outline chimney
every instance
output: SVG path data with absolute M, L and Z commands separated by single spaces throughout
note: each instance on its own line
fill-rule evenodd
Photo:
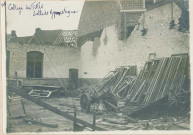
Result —
M 17 31 L 13 30 L 11 32 L 11 38 L 13 38 L 17 37 L 16 32 Z
M 36 34 L 40 33 L 41 29 L 40 28 L 36 28 L 35 31 Z

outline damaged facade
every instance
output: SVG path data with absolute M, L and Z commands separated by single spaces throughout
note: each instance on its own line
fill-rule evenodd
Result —
M 16 93 L 49 110 L 74 122 L 74 127 L 78 128 L 77 124 L 82 128 L 89 127 L 93 130 L 113 130 L 113 126 L 119 130 L 152 129 L 158 129 L 161 127 L 153 127 L 153 118 L 174 116 L 177 117 L 183 117 L 186 124 L 189 122 L 188 118 L 190 110 L 190 75 L 189 52 L 189 12 L 184 0 L 179 0 L 173 1 L 171 0 L 115 0 L 111 1 L 86 1 L 82 11 L 77 31 L 53 30 L 42 30 L 38 27 L 33 35 L 28 37 L 17 37 L 16 32 L 12 31 L 11 35 L 8 35 L 7 48 L 7 79 L 20 79 L 23 87 L 27 92 L 27 96 L 19 90 Z M 53 98 L 57 98 L 63 96 L 70 96 L 78 98 L 78 106 L 75 99 L 72 101 L 75 109 L 70 105 L 63 104 L 63 100 L 51 105 L 47 104 L 50 100 L 44 102 L 38 99 L 51 97 L 52 92 L 58 94 L 53 94 Z M 113 117 L 120 113 L 119 120 L 124 119 L 122 124 L 102 114 L 101 118 L 95 126 L 96 116 L 101 110 L 108 114 L 108 112 L 114 112 Z M 89 114 L 93 112 L 93 125 L 79 119 L 74 120 L 74 118 L 79 111 L 90 118 Z M 67 111 L 57 108 L 63 106 L 71 106 L 74 110 L 74 117 L 69 115 Z M 168 125 L 164 128 L 174 129 L 174 124 L 169 125 L 166 121 Z M 104 122 L 108 122 L 119 125 L 105 125 Z M 145 124 L 140 120 L 149 119 Z M 130 127 L 129 123 L 136 123 Z M 56 104 L 60 106 L 53 108 Z M 173 118 L 171 121 L 176 124 Z M 49 102 L 55 102 L 54 100 Z
M 30 37 L 14 37 L 8 38 L 7 49 L 10 53 L 8 73 L 9 77 L 13 78 L 16 71 L 19 78 L 27 78 L 27 52 L 34 51 L 38 51 L 44 54 L 44 57 L 40 77 L 28 77 L 31 78 L 68 78 L 68 70 L 71 68 L 75 68 L 79 69 L 79 78 L 97 78 L 103 78 L 105 74 L 112 70 L 118 65 L 126 66 L 127 65 L 137 65 L 138 73 L 148 59 L 150 53 L 156 53 L 156 57 L 166 57 L 172 54 L 185 53 L 189 53 L 189 34 L 186 32 L 179 32 L 180 26 L 180 17 L 181 19 L 183 10 L 174 2 L 172 5 L 169 1 L 164 3 L 158 1 L 158 2 L 151 5 L 144 14 L 140 9 L 138 12 L 129 12 L 125 13 L 120 10 L 120 5 L 114 1 L 107 2 L 101 1 L 103 2 L 85 2 L 81 16 L 78 29 L 78 33 L 74 33 L 74 46 L 71 42 L 71 48 L 66 47 L 70 41 L 66 38 L 64 39 L 65 36 L 61 30 L 46 31 L 37 28 L 35 34 Z M 170 30 L 170 24 L 173 19 L 175 23 L 175 27 Z M 142 37 L 143 29 L 147 29 L 147 33 Z M 40 30 L 40 34 L 36 36 L 37 31 Z M 68 37 L 72 36 L 67 31 Z M 144 9 L 143 4 L 139 8 Z M 16 59 L 20 59 L 21 61 L 16 61 Z M 123 9 L 127 9 L 126 5 Z M 18 54 L 17 50 L 20 51 Z M 143 0 L 139 2 L 143 2 Z M 132 7 L 137 8 L 139 7 Z
M 79 29 L 89 30 L 86 33 L 91 36 L 90 33 L 96 33 L 99 31 L 93 29 L 92 31 L 93 27 L 97 27 L 96 29 L 102 30 L 101 34 L 92 37 L 93 40 L 89 40 L 82 45 L 81 50 L 81 58 L 82 68 L 83 72 L 89 72 L 85 76 L 83 73 L 83 77 L 88 78 L 97 77 L 101 78 L 107 73 L 112 70 L 118 65 L 126 66 L 129 65 L 137 65 L 138 69 L 138 73 L 148 59 L 150 53 L 156 53 L 156 58 L 163 57 L 167 57 L 172 54 L 185 53 L 189 53 L 189 34 L 187 33 L 179 32 L 179 20 L 182 14 L 182 9 L 175 3 L 173 3 L 173 19 L 172 18 L 172 12 L 171 3 L 166 4 L 162 5 L 162 3 L 155 3 L 154 8 L 147 9 L 145 13 L 145 18 L 143 21 L 143 13 L 139 12 L 135 13 L 127 13 L 128 18 L 127 23 L 131 27 L 127 27 L 128 33 L 125 39 L 121 40 L 122 32 L 121 34 L 122 27 L 119 27 L 121 21 L 118 22 L 119 19 L 115 20 L 109 21 L 108 17 L 114 20 L 117 12 L 118 15 L 119 11 L 112 13 L 108 12 L 107 7 L 104 7 L 104 13 L 106 9 L 106 16 L 101 18 L 107 18 L 101 22 L 98 18 L 92 22 L 92 20 L 87 22 L 92 26 L 86 24 L 87 21 L 82 22 L 85 26 L 81 24 L 81 20 L 80 21 Z M 170 29 L 170 24 L 172 20 L 174 20 L 176 25 L 174 29 Z M 144 28 L 147 29 L 147 33 L 142 37 L 142 31 Z M 97 54 L 93 55 L 93 48 L 97 48 L 96 49 Z M 89 11 L 86 13 L 94 12 L 98 13 L 97 9 L 96 7 L 95 11 Z M 82 19 L 83 15 L 80 19 L 84 20 L 88 20 L 89 19 Z M 108 3 L 109 7 L 114 7 Z M 99 24 L 107 24 L 104 26 Z M 95 72 L 99 73 L 96 76 Z M 89 29 L 91 27 L 92 32 Z M 81 31 L 78 33 L 81 35 Z M 104 3 L 100 5 L 105 5 Z M 84 14 L 84 9 L 82 14 Z M 90 17 L 90 14 L 87 16 Z M 94 38 L 96 39 L 94 42 Z M 87 50 L 85 54 L 85 50 Z M 91 15 L 95 16 L 94 14 Z M 87 27 L 87 29 L 84 28 Z

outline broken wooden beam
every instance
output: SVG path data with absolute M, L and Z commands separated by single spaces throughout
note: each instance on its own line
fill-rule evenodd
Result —
M 92 131 L 95 131 L 96 123 L 96 111 L 94 111 L 93 116 L 93 124 Z
M 73 126 L 73 131 L 76 131 L 76 127 L 77 123 L 76 124 L 76 119 L 74 119 Z M 74 105 L 74 118 L 76 118 L 76 107 Z
M 112 104 L 105 100 L 103 100 L 103 102 L 109 105 L 113 110 L 118 111 L 120 109 L 118 108 Z
M 74 108 L 74 106 L 66 103 L 59 103 L 60 106 L 65 106 L 70 108 Z
M 119 108 L 118 108 L 112 104 L 107 101 L 103 100 L 103 102 L 104 102 L 110 106 L 115 110 L 123 114 L 124 115 L 125 115 L 128 120 L 129 121 L 134 123 L 138 122 L 136 120 L 130 117 L 124 112 L 119 110 Z
M 117 121 L 117 119 L 114 119 L 110 118 L 112 119 L 104 118 L 103 119 L 103 120 L 114 124 L 122 125 L 126 125 L 130 122 L 128 121 L 121 121 L 123 122 Z
M 21 101 L 22 107 L 24 114 L 26 114 L 25 108 L 22 98 Z
M 76 123 L 77 123 L 82 125 L 86 127 L 88 127 L 92 129 L 93 125 L 92 124 L 80 119 L 76 118 L 73 116 L 72 116 L 69 114 L 60 110 L 55 107 L 50 105 L 51 104 L 46 103 L 39 99 L 37 99 L 28 95 L 25 91 L 24 93 L 24 90 L 21 90 L 17 88 L 12 88 L 14 87 L 10 88 L 17 94 L 23 97 L 24 98 L 29 100 L 42 107 L 54 113 L 64 117 L 72 121 L 74 121 L 75 119 Z M 95 129 L 101 131 L 105 131 L 107 130 L 100 127 L 96 126 L 95 125 Z

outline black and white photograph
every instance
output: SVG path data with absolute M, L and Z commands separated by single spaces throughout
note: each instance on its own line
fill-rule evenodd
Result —
M 4 56 L 2 60 L 4 67 L 2 71 L 3 102 L 3 133 L 73 133 L 77 132 L 82 133 L 131 133 L 139 131 L 146 133 L 154 132 L 159 133 L 174 131 L 178 134 L 178 131 L 187 133 L 191 132 L 191 82 L 190 25 L 190 8 L 189 0 L 66 0 L 62 1 L 1 1 L 1 23 L 2 51 Z

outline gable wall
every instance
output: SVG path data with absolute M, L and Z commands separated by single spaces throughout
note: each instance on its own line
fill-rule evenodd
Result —
M 100 45 L 98 49 L 98 54 L 95 56 L 93 56 L 92 51 L 92 47 L 95 43 L 91 41 L 86 42 L 81 48 L 81 72 L 80 76 L 83 78 L 101 78 L 105 76 L 109 71 L 114 70 L 118 66 L 137 65 L 138 71 L 143 67 L 145 63 L 148 59 L 149 53 L 156 53 L 157 57 L 167 57 L 172 54 L 183 53 L 189 53 L 189 35 L 186 33 L 182 33 L 178 31 L 178 20 L 181 14 L 181 11 L 178 6 L 174 3 L 174 19 L 176 25 L 174 29 L 168 29 L 171 21 L 171 3 L 157 8 L 150 10 L 145 13 L 145 26 L 148 30 L 147 34 L 143 37 L 141 30 L 143 29 L 142 20 L 143 17 L 139 20 L 140 24 L 136 26 L 130 37 L 125 41 L 118 40 L 117 30 L 118 31 L 116 24 L 105 28 L 100 38 Z M 107 42 L 108 43 L 104 44 L 105 34 L 107 37 Z M 85 71 L 88 74 L 84 74 Z

